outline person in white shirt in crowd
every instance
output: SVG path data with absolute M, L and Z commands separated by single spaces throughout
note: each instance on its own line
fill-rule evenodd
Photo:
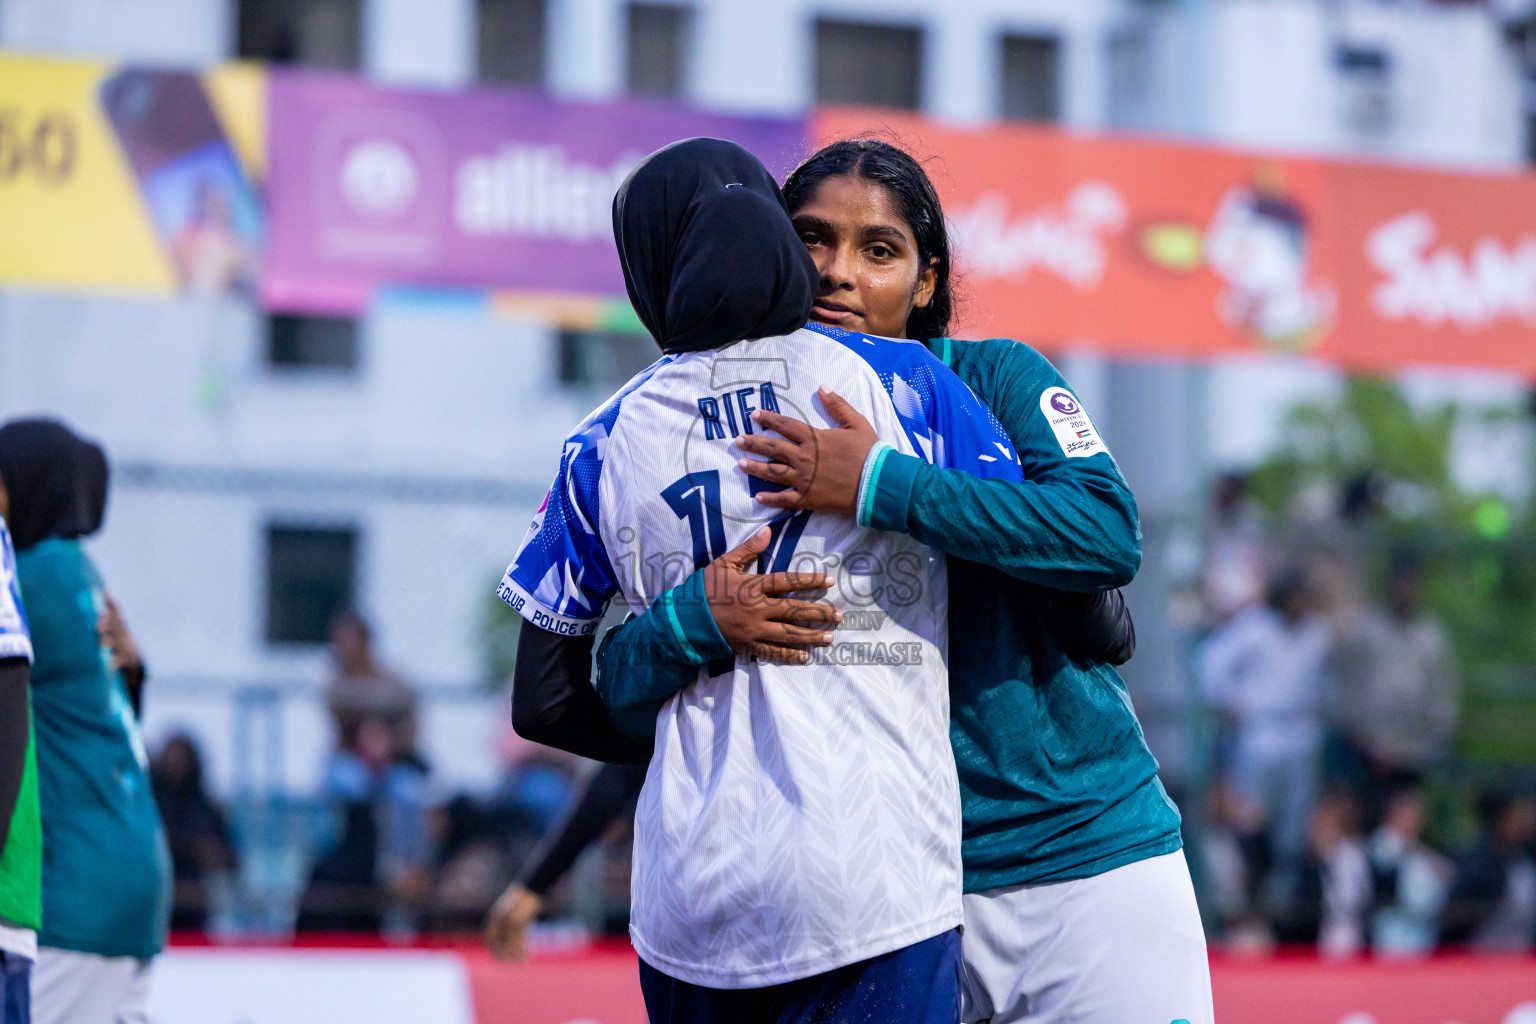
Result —
M 1264 812 L 1274 865 L 1282 874 L 1293 871 L 1300 862 L 1316 792 L 1324 699 L 1328 687 L 1329 631 L 1317 610 L 1307 571 L 1295 568 L 1278 576 L 1271 584 L 1265 603 L 1242 611 L 1208 637 L 1197 654 L 1203 695 L 1223 718 L 1230 733 L 1230 763 L 1225 767 L 1238 797 Z
M 1317 928 L 1316 941 L 1318 952 L 1325 957 L 1342 958 L 1361 954 L 1366 948 L 1366 919 L 1373 896 L 1372 876 L 1365 846 L 1358 832 L 1358 810 L 1349 794 L 1331 793 L 1320 800 L 1312 815 L 1309 827 L 1307 854 L 1296 896 L 1296 904 L 1317 907 Z
M 1441 910 L 1452 878 L 1452 863 L 1425 843 L 1423 837 L 1425 810 L 1423 793 L 1416 787 L 1400 788 L 1388 799 L 1382 821 L 1369 840 L 1367 849 L 1373 882 L 1375 908 L 1370 921 L 1370 944 L 1377 956 L 1410 957 L 1427 955 L 1435 949 Z

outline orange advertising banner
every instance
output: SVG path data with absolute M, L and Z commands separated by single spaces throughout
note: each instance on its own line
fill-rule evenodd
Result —
M 957 249 L 961 278 L 960 330 L 966 336 L 1012 336 L 1048 348 L 1087 342 L 1111 354 L 1207 356 L 1262 351 L 1307 353 L 1365 371 L 1421 362 L 1496 366 L 1536 376 L 1536 178 L 1453 174 L 1267 155 L 1119 137 L 1087 137 L 1024 124 L 963 130 L 893 113 L 833 108 L 816 112 L 811 131 L 819 143 L 866 133 L 888 138 L 920 157 L 940 191 Z
M 1457 174 L 1361 165 L 1336 164 L 1333 214 L 1345 243 L 1340 285 L 1342 318 L 1340 347 L 1346 362 L 1366 369 L 1421 363 L 1448 363 L 1509 368 L 1536 377 L 1536 177 Z

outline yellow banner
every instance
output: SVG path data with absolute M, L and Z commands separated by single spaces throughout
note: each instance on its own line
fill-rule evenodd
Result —
M 264 165 L 265 78 L 262 68 L 227 64 L 205 74 L 0 55 L 0 282 L 67 288 L 126 290 L 153 293 L 247 291 L 254 285 L 263 221 L 255 184 Z

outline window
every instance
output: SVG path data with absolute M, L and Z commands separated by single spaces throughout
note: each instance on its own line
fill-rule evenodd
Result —
M 355 587 L 357 532 L 354 528 L 323 528 L 274 524 L 267 528 L 267 641 L 274 644 L 323 644 L 328 641 L 330 625 L 338 614 L 353 607 Z
M 634 94 L 667 97 L 678 97 L 683 95 L 692 13 L 690 9 L 679 6 L 633 3 L 628 6 L 628 91 Z
M 477 72 L 480 80 L 536 86 L 544 84 L 547 25 L 547 0 L 478 0 L 477 43 Z
M 237 56 L 283 64 L 301 64 L 334 69 L 356 70 L 360 62 L 360 0 L 238 0 L 237 29 Z
M 1386 136 L 1394 126 L 1393 65 L 1391 54 L 1380 47 L 1342 43 L 1335 47 L 1334 62 L 1338 75 L 1341 116 L 1345 129 L 1359 142 L 1369 142 Z
M 558 379 L 562 384 L 607 392 L 615 390 L 655 360 L 659 356 L 654 342 L 647 333 L 565 330 L 558 337 Z
M 1010 36 L 1002 38 L 1001 114 L 1004 118 L 1034 121 L 1056 121 L 1059 117 L 1059 76 L 1060 46 L 1058 38 L 1044 36 Z
M 825 20 L 816 22 L 816 100 L 822 103 L 865 105 L 915 110 L 919 105 L 921 70 L 921 31 L 913 27 L 895 27 Z
M 357 323 L 354 319 L 310 316 L 274 315 L 269 320 L 268 363 L 275 368 L 315 368 L 349 370 L 355 369 L 358 363 Z

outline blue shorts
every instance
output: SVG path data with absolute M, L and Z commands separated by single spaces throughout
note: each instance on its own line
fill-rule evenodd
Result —
M 640 979 L 650 1024 L 834 1024 L 846 1021 L 912 1024 L 957 1024 L 960 1018 L 962 971 L 960 932 L 956 929 L 903 948 L 818 975 L 768 987 L 735 990 L 708 988 L 673 979 L 640 960 Z
M 32 961 L 25 957 L 0 950 L 0 1024 L 30 1024 L 30 978 Z

